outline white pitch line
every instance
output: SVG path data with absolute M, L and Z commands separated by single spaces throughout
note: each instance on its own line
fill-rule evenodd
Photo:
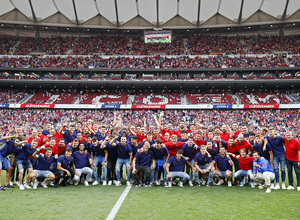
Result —
M 127 186 L 126 188 L 120 197 L 115 205 L 106 219 L 107 220 L 113 220 L 115 217 L 118 211 L 126 197 L 129 192 L 131 188 L 131 186 Z

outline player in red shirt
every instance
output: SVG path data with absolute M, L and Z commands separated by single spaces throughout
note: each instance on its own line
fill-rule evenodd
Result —
M 176 152 L 178 149 L 182 149 L 180 148 L 186 143 L 184 142 L 179 142 L 177 141 L 177 137 L 175 134 L 171 136 L 171 141 L 166 143 L 165 144 L 169 151 L 170 155 L 170 157 L 172 156 L 176 156 Z
M 241 133 L 240 133 L 237 138 L 235 144 L 236 144 L 236 148 L 239 152 L 242 148 L 245 148 L 247 151 L 249 156 L 250 154 L 251 156 L 251 148 L 248 142 L 244 139 L 244 135 Z
M 204 140 L 209 139 L 207 132 L 207 130 L 205 126 L 203 124 L 201 127 L 200 125 L 201 138 Z
M 53 136 L 50 140 L 50 141 L 43 145 L 45 147 L 38 153 L 43 154 L 47 153 L 46 152 L 46 149 L 49 148 L 53 149 L 53 148 L 56 144 L 56 138 L 54 137 Z
M 64 138 L 62 138 L 60 139 L 59 140 L 58 144 L 57 144 L 53 147 L 52 152 L 56 160 L 59 156 L 63 155 L 66 147 Z
M 42 134 L 43 130 L 43 126 L 41 125 L 39 125 L 37 129 L 38 135 L 38 136 L 43 142 L 43 144 L 46 143 L 47 140 L 44 139 L 48 138 L 46 136 Z
M 163 137 L 162 141 L 164 143 L 170 142 L 170 134 L 169 133 L 165 133 L 164 135 L 164 139 Z
M 230 132 L 227 132 L 227 129 L 231 129 L 228 127 L 230 126 L 222 125 L 220 135 L 221 139 L 227 142 L 228 141 L 230 136 Z
M 136 132 L 132 131 L 130 127 L 128 127 L 129 132 L 132 134 L 137 136 L 138 138 L 138 142 L 141 143 L 142 143 L 144 139 L 147 139 L 147 135 L 146 132 L 145 127 L 141 127 L 141 132 L 139 133 L 140 132 Z
M 163 136 L 161 135 L 159 130 L 158 127 L 154 127 L 153 132 L 153 137 L 152 135 L 153 140 L 155 140 L 159 138 L 162 140 L 163 140 Z
M 238 124 L 237 123 L 233 123 L 232 125 L 231 138 L 232 136 L 235 140 L 237 138 L 240 133 L 242 133 L 242 131 L 238 130 Z
M 294 184 L 293 178 L 293 174 L 292 170 L 294 166 L 294 169 L 296 174 L 297 184 L 297 191 L 300 191 L 300 143 L 294 138 L 293 137 L 291 132 L 286 132 L 284 137 L 285 143 L 284 142 L 286 153 L 286 164 L 288 173 L 289 185 L 287 188 L 288 190 L 292 190 L 294 189 L 293 182 Z
M 194 141 L 197 146 L 206 145 L 205 141 L 203 140 L 200 132 L 197 132 L 196 136 L 194 140 Z
M 243 147 L 240 151 L 240 155 L 236 155 L 232 154 L 239 162 L 240 164 L 240 170 L 236 171 L 235 174 L 235 178 L 239 181 L 240 185 L 240 187 L 243 187 L 245 183 L 244 181 L 244 177 L 248 176 L 248 179 L 250 179 L 250 175 L 252 175 L 253 157 L 249 157 L 247 154 L 247 150 L 244 148 Z M 254 188 L 255 186 L 251 179 L 251 188 Z
M 37 148 L 43 145 L 43 141 L 38 137 L 38 133 L 36 129 L 33 129 L 32 132 L 32 136 L 27 139 L 27 143 L 31 144 L 33 139 L 36 139 L 38 143 L 37 142 L 37 147 L 35 148 Z M 36 168 L 37 164 L 37 159 L 35 158 L 31 155 L 30 157 L 29 155 L 29 159 L 32 164 L 34 170 Z
M 82 132 L 77 132 L 77 138 L 80 144 L 80 142 L 85 142 L 86 140 L 85 136 L 84 138 Z
M 250 147 L 251 151 L 251 156 L 252 154 L 252 153 L 254 150 L 254 146 L 256 142 L 255 141 L 255 133 L 252 131 L 251 130 L 248 134 L 249 138 L 248 139 L 248 143 Z

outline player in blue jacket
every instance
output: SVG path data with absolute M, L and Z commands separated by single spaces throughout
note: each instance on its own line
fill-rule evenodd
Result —
M 257 188 L 262 189 L 265 187 L 266 184 L 267 188 L 266 193 L 270 193 L 271 191 L 271 187 L 270 187 L 272 179 L 273 181 L 275 177 L 275 173 L 274 171 L 270 165 L 267 160 L 260 157 L 260 153 L 255 151 L 253 154 L 254 161 L 253 162 L 253 174 L 249 177 L 254 181 L 255 181 L 259 183 L 265 182 L 265 184 L 262 184 Z

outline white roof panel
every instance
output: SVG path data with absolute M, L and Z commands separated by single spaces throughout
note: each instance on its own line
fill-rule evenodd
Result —
M 121 24 L 125 23 L 137 15 L 137 11 L 136 4 L 135 0 L 119 0 L 117 1 L 118 11 L 120 25 Z
M 247 19 L 248 18 L 257 11 L 258 11 L 260 7 L 263 0 L 244 0 L 244 3 L 242 13 L 242 21 Z
M 15 7 L 11 4 L 9 0 L 2 0 L 1 3 L 0 11 L 0 15 L 4 14 L 14 9 Z
M 54 0 L 57 6 L 59 11 L 72 21 L 75 22 L 76 18 L 75 20 L 75 14 L 73 5 L 72 0 Z
M 100 13 L 103 16 L 113 23 L 116 24 L 116 16 L 115 5 L 114 1 L 110 0 L 111 1 L 105 0 L 97 0 L 98 5 Z
M 286 0 L 264 0 L 264 2 L 262 6 L 261 10 L 275 17 L 276 18 L 280 19 L 282 16 L 285 8 L 286 2 Z
M 139 9 L 140 15 L 151 23 L 156 24 L 157 18 L 156 20 L 157 15 L 156 10 L 156 1 L 142 0 L 138 0 Z
M 86 21 L 95 16 L 98 14 L 95 4 L 93 0 L 75 0 L 76 9 L 77 13 L 77 18 L 78 16 L 79 23 L 84 23 L 82 22 Z
M 32 13 L 29 3 L 29 1 L 27 0 L 28 1 L 24 0 L 12 0 L 12 1 L 16 8 L 32 20 L 33 20 Z
M 46 0 L 31 0 L 35 15 L 36 15 L 38 21 L 41 20 L 42 20 L 52 15 L 57 12 L 57 10 L 55 6 L 52 1 Z
M 218 12 L 217 9 L 218 11 L 219 0 L 201 0 L 200 13 L 200 22 L 203 23 Z
M 221 3 L 219 13 L 232 20 L 236 22 L 238 19 L 240 11 L 241 4 L 241 0 L 223 0 Z
M 298 0 L 289 0 L 289 2 L 287 10 L 287 16 L 286 16 L 287 18 L 293 14 L 298 10 L 300 9 L 300 1 Z
M 179 15 L 180 15 L 189 21 L 195 24 L 197 21 L 198 17 L 198 0 L 181 0 L 179 3 Z
M 160 24 L 166 23 L 169 20 L 175 16 L 176 16 L 177 12 L 177 0 L 160 0 L 159 3 L 159 20 Z

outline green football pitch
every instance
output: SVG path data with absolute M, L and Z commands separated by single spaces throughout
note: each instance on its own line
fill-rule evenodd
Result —
M 132 187 L 116 215 L 114 219 L 223 219 L 299 219 L 300 213 L 300 193 L 295 190 L 290 191 L 284 190 L 273 191 L 269 194 L 265 194 L 265 190 L 252 189 L 247 185 L 243 187 L 235 186 L 229 188 L 225 185 L 221 186 L 215 186 L 210 188 L 205 186 L 195 187 L 191 187 L 186 184 L 183 188 L 176 186 L 170 188 L 166 188 L 162 186 L 155 186 L 151 188 L 138 188 Z M 105 186 L 99 185 L 86 187 L 80 183 L 78 186 L 61 187 L 57 189 L 50 187 L 47 189 L 40 187 L 36 190 L 28 189 L 21 192 L 17 187 L 14 189 L 8 189 L 0 192 L 0 219 L 106 219 L 122 194 L 126 188 L 125 184 L 119 187 L 113 186 Z M 3 186 L 5 172 L 2 175 L 2 184 Z

